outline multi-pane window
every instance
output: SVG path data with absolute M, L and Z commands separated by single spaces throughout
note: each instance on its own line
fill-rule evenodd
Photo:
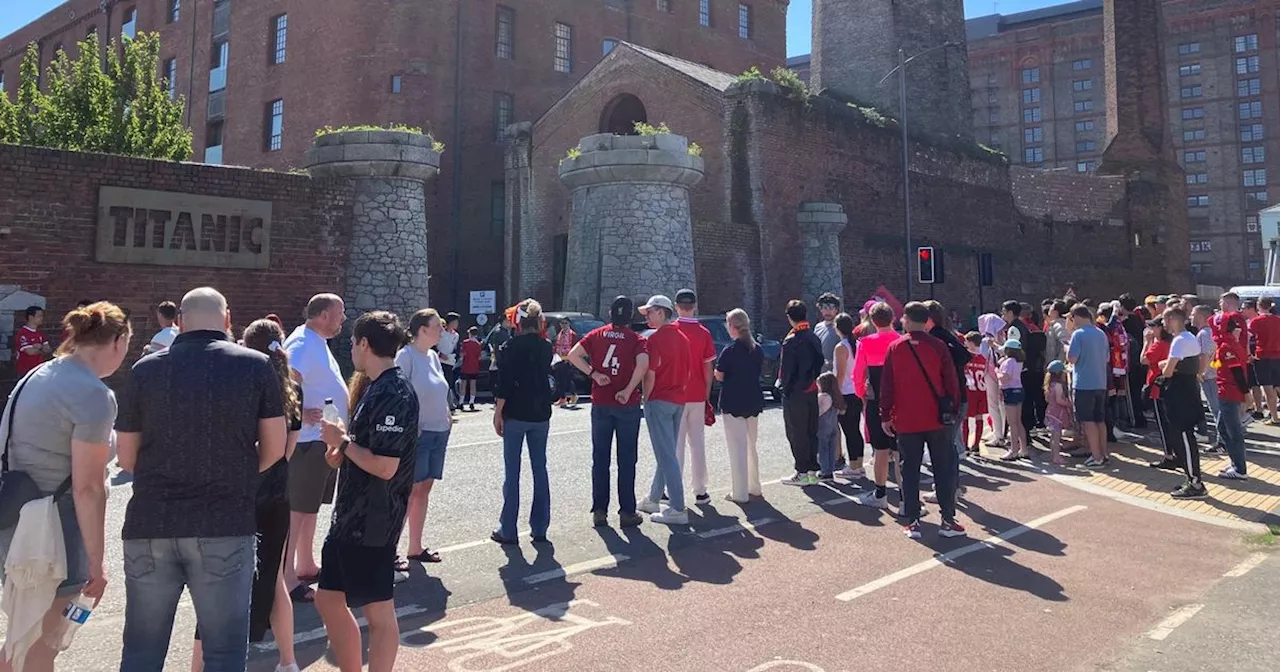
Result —
M 1074 111 L 1078 113 L 1092 111 L 1093 107 L 1093 104 L 1091 100 L 1084 100 L 1074 102 Z
M 278 99 L 267 104 L 267 118 L 265 147 L 267 151 L 276 151 L 281 150 L 283 129 L 283 99 Z
M 1212 250 L 1211 245 L 1211 241 L 1207 240 L 1190 241 L 1190 252 L 1208 252 Z
M 1262 118 L 1262 105 L 1261 101 L 1251 101 L 1253 102 L 1240 103 L 1238 107 L 1239 115 L 1240 119 Z
M 1183 120 L 1202 119 L 1204 116 L 1204 108 L 1200 107 L 1194 107 L 1190 108 L 1183 108 L 1181 114 Z
M 495 141 L 502 142 L 504 138 L 505 129 L 513 123 L 514 113 L 514 104 L 512 95 L 504 92 L 496 92 L 494 100 L 494 127 Z
M 1076 152 L 1088 152 L 1095 151 L 1096 147 L 1095 141 L 1091 140 L 1085 140 L 1076 142 Z
M 1075 130 L 1078 132 L 1092 131 L 1095 127 L 1095 122 L 1092 120 L 1083 120 L 1075 122 Z
M 1251 51 L 1256 51 L 1258 48 L 1258 38 L 1257 34 L 1249 34 L 1234 37 L 1234 49 L 1235 53 L 1243 53 Z
M 556 71 L 567 73 L 572 71 L 572 27 L 562 23 L 556 23 L 554 30 L 555 44 L 554 67 Z
M 1251 124 L 1247 125 L 1242 125 L 1240 129 L 1240 140 L 1246 142 L 1255 141 L 1259 141 L 1263 139 L 1263 128 L 1262 124 Z
M 496 14 L 496 56 L 501 59 L 514 59 L 514 51 L 515 11 L 511 8 L 499 5 Z
M 122 37 L 134 38 L 136 34 L 136 8 L 131 7 L 124 10 L 122 20 L 121 33 Z
M 1266 186 L 1267 182 L 1266 168 L 1261 169 L 1253 169 L 1243 171 L 1243 185 L 1247 187 L 1253 187 Z
M 739 37 L 742 39 L 749 39 L 751 36 L 752 23 L 751 18 L 751 6 L 744 3 L 739 3 L 738 20 L 739 24 L 738 27 Z
M 706 27 L 711 27 L 711 13 L 710 0 L 699 0 L 699 25 Z
M 1206 162 L 1207 157 L 1206 150 L 1196 150 L 1194 151 L 1190 151 L 1184 152 L 1184 163 Z
M 229 43 L 225 40 L 221 40 L 213 45 L 211 51 L 210 82 L 209 89 L 211 93 L 226 88 L 226 71 L 229 58 Z
M 501 181 L 495 181 L 491 183 L 491 234 L 500 236 L 504 233 L 505 227 L 505 216 L 506 212 L 505 201 L 505 182 Z
M 176 98 L 176 58 L 170 58 L 165 60 L 164 65 L 164 76 L 168 94 L 171 99 Z
M 402 87 L 402 75 L 393 75 L 391 79 L 391 91 L 393 94 L 397 94 L 401 93 Z
M 1096 167 L 1096 162 L 1092 161 L 1082 161 L 1076 163 L 1076 171 L 1080 173 L 1086 173 L 1092 170 Z
M 1202 86 L 1197 84 L 1198 85 L 1186 86 L 1180 88 L 1180 98 L 1193 98 L 1202 96 Z
M 994 109 L 989 112 L 989 123 L 994 124 L 1000 122 L 999 111 Z
M 1029 123 L 1040 122 L 1042 118 L 1041 108 L 1037 107 L 1031 108 L 1023 108 L 1023 119 L 1024 123 Z
M 1246 199 L 1254 202 L 1260 206 L 1265 206 L 1269 204 L 1269 201 L 1267 191 L 1262 191 L 1246 192 Z
M 657 0 L 657 10 L 664 12 L 671 12 L 671 0 Z
M 1260 229 L 1258 215 L 1246 215 L 1246 231 L 1250 233 L 1257 233 Z
M 1043 141 L 1043 131 L 1042 127 L 1032 127 L 1024 129 L 1024 142 L 1028 144 L 1035 143 L 1039 143 Z
M 1207 173 L 1201 172 L 1199 173 L 1187 173 L 1185 176 L 1186 180 L 1186 184 L 1190 185 L 1199 184 L 1207 184 L 1208 180 L 1208 176 Z
M 1024 162 L 1030 164 L 1038 164 L 1043 162 L 1043 148 L 1037 147 L 1031 147 L 1024 150 Z
M 1243 147 L 1241 151 L 1242 157 L 1242 163 L 1247 164 L 1265 163 L 1265 150 L 1263 146 Z
M 174 23 L 178 21 L 180 17 L 180 10 L 181 0 L 168 0 L 168 9 L 166 19 L 167 23 Z
M 1041 102 L 1041 89 L 1037 87 L 1035 88 L 1030 88 L 1022 90 L 1022 100 L 1023 104 L 1033 104 Z
M 1237 81 L 1237 95 L 1241 97 L 1256 96 L 1260 95 L 1260 78 L 1251 78 L 1249 79 L 1242 79 Z
M 1239 57 L 1235 59 L 1235 70 L 1236 74 L 1242 74 L 1255 73 L 1259 71 L 1259 56 Z
M 1040 82 L 1040 69 L 1037 67 L 1033 68 L 1024 68 L 1021 72 L 1021 79 L 1024 84 L 1036 83 Z
M 617 46 L 618 42 L 617 40 L 609 38 L 605 38 L 602 43 L 602 55 L 607 55 Z
M 1082 80 L 1073 80 L 1073 90 L 1078 92 L 1092 90 L 1093 86 L 1093 80 L 1089 79 Z
M 1189 195 L 1187 198 L 1187 207 L 1207 207 L 1209 204 L 1209 195 Z
M 1091 69 L 1092 65 L 1092 60 L 1087 58 L 1085 59 L 1078 59 L 1073 61 L 1072 66 L 1072 70 L 1079 71 Z
M 1199 42 L 1191 42 L 1187 43 L 1179 44 L 1178 49 L 1179 55 L 1186 55 L 1198 53 L 1201 51 L 1201 46 Z
M 1179 76 L 1192 76 L 1201 74 L 1201 63 L 1193 63 L 1191 64 L 1183 65 L 1179 67 Z
M 1193 129 L 1183 131 L 1183 137 L 1185 142 L 1197 141 L 1201 141 L 1205 140 L 1205 129 Z
M 282 14 L 272 18 L 273 37 L 271 59 L 271 64 L 281 64 L 285 62 L 286 56 L 287 26 L 287 14 Z

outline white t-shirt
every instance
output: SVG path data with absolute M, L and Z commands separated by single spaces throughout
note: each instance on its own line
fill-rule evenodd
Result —
M 1201 355 L 1201 347 L 1199 341 L 1194 335 L 1187 331 L 1183 331 L 1174 337 L 1171 343 L 1169 355 L 1170 358 L 1185 359 L 1191 357 Z
M 151 338 L 150 343 L 152 346 L 152 351 L 158 351 L 162 349 L 170 347 L 179 333 L 177 326 L 170 326 L 162 329 Z
M 401 349 L 395 358 L 395 363 L 405 375 L 412 385 L 418 400 L 419 412 L 418 427 L 419 431 L 445 432 L 451 429 L 452 423 L 448 399 L 449 385 L 443 374 L 438 354 L 433 350 L 422 353 L 411 344 Z
M 309 408 L 322 408 L 326 399 L 332 399 L 340 417 L 344 423 L 349 423 L 348 390 L 339 367 L 324 338 L 304 325 L 298 326 L 285 341 L 284 347 L 290 361 L 290 367 L 302 376 L 303 399 Z M 304 424 L 299 436 L 299 442 L 321 441 L 321 425 Z
M 460 337 L 459 333 L 455 331 L 444 330 L 441 335 L 440 341 L 436 348 L 440 354 L 439 359 L 442 364 L 457 367 L 456 354 Z

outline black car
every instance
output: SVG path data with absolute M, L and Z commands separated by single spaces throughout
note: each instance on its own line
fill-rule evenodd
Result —
M 760 383 L 761 390 L 769 394 L 772 399 L 777 400 L 775 384 L 778 371 L 778 364 L 781 353 L 781 343 L 757 333 L 755 337 L 763 352 L 764 361 Z M 717 355 L 732 342 L 724 315 L 704 315 L 695 318 L 710 332 Z M 644 323 L 632 323 L 632 328 L 646 337 L 653 331 Z M 711 398 L 713 402 L 718 400 L 719 383 L 713 380 Z

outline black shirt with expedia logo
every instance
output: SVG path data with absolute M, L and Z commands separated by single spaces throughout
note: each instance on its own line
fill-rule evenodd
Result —
M 413 480 L 418 430 L 418 402 L 412 386 L 398 367 L 392 367 L 384 372 L 371 384 L 353 412 L 348 433 L 352 442 L 380 456 L 399 458 L 399 465 L 391 480 L 383 480 L 363 470 L 349 459 L 345 459 L 340 467 L 329 537 L 342 542 L 377 547 L 396 545 L 404 523 Z

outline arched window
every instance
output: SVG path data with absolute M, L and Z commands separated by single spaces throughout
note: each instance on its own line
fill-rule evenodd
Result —
M 632 135 L 636 134 L 634 127 L 637 122 L 647 123 L 647 114 L 644 106 L 640 99 L 631 94 L 620 94 L 608 103 L 603 110 L 599 128 L 601 133 L 612 133 L 616 135 Z

